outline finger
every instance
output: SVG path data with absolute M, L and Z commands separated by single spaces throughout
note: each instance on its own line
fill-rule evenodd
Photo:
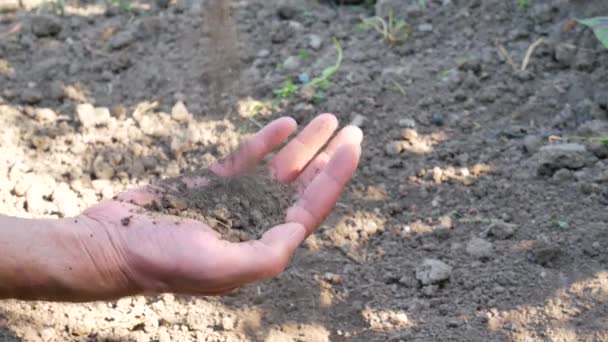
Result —
M 222 251 L 222 271 L 226 272 L 225 279 L 230 279 L 229 283 L 239 286 L 251 282 L 270 278 L 278 275 L 284 270 L 293 254 L 297 248 L 304 240 L 306 236 L 306 230 L 302 225 L 295 223 L 289 223 L 274 227 L 265 233 L 260 240 L 228 244 Z
M 320 153 L 313 160 L 300 175 L 296 181 L 297 187 L 298 189 L 303 190 L 326 166 L 339 147 L 349 144 L 356 145 L 360 145 L 363 139 L 363 133 L 358 127 L 352 126 L 346 126 L 333 138 L 325 149 Z
M 132 189 L 117 195 L 116 198 L 118 201 L 130 203 L 139 206 L 144 206 L 149 204 L 156 200 L 159 200 L 164 192 L 160 187 L 149 185 L 141 187 Z
M 230 176 L 248 171 L 258 163 L 266 156 L 286 140 L 297 128 L 297 123 L 292 118 L 286 117 L 282 117 L 268 124 L 253 136 L 247 139 L 238 147 L 237 151 L 230 155 L 223 161 L 213 164 L 210 168 L 216 174 L 222 176 Z
M 292 182 L 325 144 L 337 128 L 338 124 L 336 117 L 330 114 L 323 114 L 317 117 L 302 130 L 298 135 L 273 158 L 270 164 L 270 170 L 275 179 L 285 183 Z
M 334 154 L 326 167 L 312 181 L 305 189 L 296 203 L 287 211 L 287 222 L 296 222 L 302 224 L 307 230 L 309 236 L 325 219 L 329 214 L 335 205 L 344 187 L 353 175 L 358 164 L 361 152 L 361 146 L 353 144 L 348 144 L 340 147 Z

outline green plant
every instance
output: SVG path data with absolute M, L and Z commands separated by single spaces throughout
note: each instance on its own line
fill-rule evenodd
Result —
M 321 75 L 313 79 L 305 85 L 313 87 L 315 92 L 311 100 L 315 105 L 321 102 L 325 99 L 326 95 L 322 90 L 331 86 L 330 78 L 336 74 L 341 67 L 343 59 L 343 50 L 338 40 L 334 36 L 333 42 L 337 52 L 337 58 L 336 62 L 333 66 L 326 68 L 322 71 Z M 282 87 L 274 90 L 273 92 L 278 99 L 286 99 L 291 97 L 299 90 L 299 86 L 293 82 L 293 81 L 290 77 Z
M 299 52 L 299 54 L 300 58 L 305 59 L 306 59 L 310 58 L 311 54 L 309 51 L 303 50 Z
M 386 43 L 391 46 L 394 46 L 404 42 L 408 39 L 411 33 L 411 26 L 403 20 L 396 20 L 392 11 L 390 11 L 387 20 L 383 18 L 376 16 L 368 18 L 361 18 L 362 22 L 360 28 L 366 31 L 372 29 L 381 34 Z
M 118 7 L 123 11 L 127 13 L 133 12 L 132 11 L 133 9 L 132 4 L 132 0 L 111 0 L 111 5 L 117 7 Z
M 608 17 L 593 17 L 595 18 L 581 19 L 576 20 L 581 24 L 591 28 L 598 39 L 604 47 L 608 48 Z
M 295 94 L 298 90 L 298 86 L 295 84 L 291 78 L 290 78 L 284 83 L 283 87 L 274 90 L 273 92 L 278 98 L 285 99 L 289 98 Z
M 324 69 L 321 75 L 311 80 L 308 84 L 312 86 L 324 89 L 328 88 L 330 85 L 329 79 L 336 74 L 341 67 L 343 59 L 343 50 L 338 40 L 334 36 L 333 42 L 337 52 L 338 56 L 335 65 Z
M 529 0 L 518 0 L 518 7 L 523 10 L 528 9 L 530 5 Z

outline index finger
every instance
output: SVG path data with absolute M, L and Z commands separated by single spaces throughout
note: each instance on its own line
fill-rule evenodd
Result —
M 335 152 L 325 169 L 316 176 L 307 186 L 298 200 L 287 212 L 287 222 L 296 222 L 301 224 L 307 229 L 307 235 L 312 234 L 317 227 L 324 221 L 331 212 L 341 194 L 344 187 L 353 175 L 356 169 L 360 158 L 361 150 L 360 145 L 350 143 L 342 146 Z

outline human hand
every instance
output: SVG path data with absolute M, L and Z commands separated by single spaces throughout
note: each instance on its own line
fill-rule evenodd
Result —
M 349 126 L 341 130 L 329 143 L 323 151 L 319 152 L 336 130 L 338 123 L 334 115 L 324 114 L 316 118 L 269 161 L 269 175 L 282 182 L 293 184 L 298 190 L 298 199 L 286 214 L 285 224 L 272 227 L 258 240 L 236 243 L 222 240 L 216 232 L 202 222 L 169 216 L 156 215 L 152 216 L 140 208 L 160 196 L 156 192 L 145 189 L 134 190 L 119 195 L 116 200 L 105 201 L 85 211 L 72 231 L 73 244 L 85 250 L 82 268 L 86 268 L 89 278 L 99 279 L 97 288 L 88 288 L 83 300 L 111 298 L 140 293 L 159 293 L 166 292 L 209 295 L 226 293 L 247 283 L 276 276 L 283 271 L 298 246 L 313 233 L 331 212 L 343 189 L 354 173 L 359 160 L 362 133 L 357 127 Z M 247 172 L 295 132 L 296 124 L 292 118 L 282 118 L 272 122 L 246 141 L 226 160 L 210 166 L 211 171 L 222 177 Z M 129 216 L 128 226 L 120 220 Z

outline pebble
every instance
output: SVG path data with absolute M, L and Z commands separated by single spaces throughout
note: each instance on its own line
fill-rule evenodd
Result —
M 39 15 L 31 18 L 30 26 L 31 24 L 32 33 L 38 37 L 43 37 L 54 36 L 60 33 L 62 29 L 61 23 L 60 19 L 53 16 L 47 15 Z
M 112 49 L 116 50 L 124 48 L 135 42 L 136 38 L 136 34 L 135 30 L 125 30 L 127 31 L 122 31 L 113 36 L 109 41 L 109 45 Z
M 575 45 L 568 43 L 560 43 L 555 46 L 554 54 L 555 60 L 564 66 L 570 66 L 574 64 L 575 56 L 576 58 L 577 48 Z
M 417 26 L 417 30 L 420 32 L 432 32 L 433 30 L 433 25 L 428 23 L 424 23 Z
M 178 101 L 173 107 L 171 113 L 171 118 L 179 122 L 187 122 L 191 120 L 192 116 L 185 105 L 182 101 Z
M 222 329 L 226 331 L 230 331 L 234 329 L 235 327 L 235 323 L 233 318 L 229 316 L 224 316 L 221 321 L 221 325 Z
M 536 263 L 545 266 L 554 261 L 562 254 L 562 250 L 558 246 L 542 241 L 536 241 L 533 245 L 530 256 L 531 260 Z
M 22 90 L 21 95 L 21 101 L 25 103 L 26 104 L 35 105 L 33 104 L 38 104 L 43 99 L 43 95 L 41 91 L 39 89 L 35 88 L 27 88 Z
M 41 214 L 45 213 L 45 212 L 48 207 L 47 202 L 44 198 L 51 195 L 56 185 L 55 180 L 49 176 L 36 176 L 32 181 L 31 185 L 28 189 L 25 195 L 27 204 L 27 211 L 31 213 Z
M 36 108 L 34 112 L 35 118 L 37 121 L 42 122 L 53 122 L 57 120 L 57 115 L 52 109 L 48 108 Z
M 466 252 L 470 255 L 478 259 L 487 259 L 491 257 L 493 253 L 493 245 L 489 242 L 480 238 L 474 237 L 467 244 L 466 248 Z
M 409 118 L 401 118 L 403 119 L 399 119 L 398 123 L 399 127 L 406 128 L 412 128 L 412 129 L 416 127 L 416 123 L 413 119 Z
M 418 138 L 418 134 L 415 130 L 410 128 L 406 128 L 401 131 L 401 135 L 405 140 L 409 141 L 413 141 L 417 139 Z
M 314 50 L 318 50 L 322 47 L 323 41 L 321 37 L 315 34 L 311 34 L 309 37 L 309 46 Z
M 500 220 L 496 220 L 489 225 L 487 229 L 487 235 L 495 238 L 501 240 L 509 239 L 514 235 L 517 230 L 517 225 L 505 222 Z
M 525 152 L 529 153 L 530 154 L 534 154 L 539 151 L 542 146 L 544 141 L 542 137 L 537 135 L 528 135 L 524 138 L 523 143 Z
M 441 184 L 442 180 L 443 172 L 440 167 L 434 167 L 432 171 L 432 177 L 433 181 L 437 184 Z
M 539 150 L 535 156 L 538 161 L 537 168 L 537 173 L 540 175 L 547 175 L 551 176 L 558 170 L 564 168 L 572 170 L 579 170 L 595 160 L 595 156 L 583 145 L 578 143 L 566 143 L 564 144 L 557 144 L 544 146 Z
M 300 69 L 300 60 L 298 57 L 294 56 L 290 56 L 284 61 L 283 66 L 286 70 L 291 70 L 289 71 L 297 70 L 299 67 Z
M 271 55 L 271 51 L 267 49 L 261 49 L 263 50 L 259 50 L 256 56 L 259 58 L 265 58 L 270 56 Z
M 422 285 L 427 286 L 425 285 L 437 284 L 447 280 L 450 278 L 452 271 L 452 267 L 441 261 L 437 259 L 424 259 L 416 268 L 416 279 L 420 281 Z
M 106 124 L 110 120 L 111 116 L 109 109 L 104 107 L 99 108 L 95 108 L 92 104 L 81 104 L 76 107 L 76 113 L 79 120 L 83 127 L 88 128 L 94 127 L 98 125 Z
M 403 150 L 403 141 L 394 140 L 396 141 L 391 141 L 386 144 L 385 149 L 385 153 L 390 156 L 395 156 L 400 154 Z
M 432 114 L 431 119 L 431 123 L 434 125 L 439 126 L 443 126 L 444 124 L 444 115 L 438 112 L 436 112 Z

